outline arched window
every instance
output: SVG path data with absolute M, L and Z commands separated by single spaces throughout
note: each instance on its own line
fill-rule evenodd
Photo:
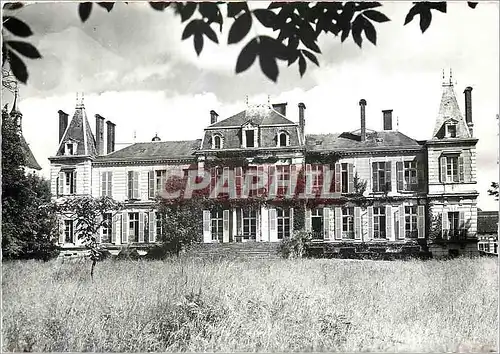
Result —
M 213 148 L 216 149 L 221 149 L 223 144 L 222 139 L 222 137 L 218 135 L 214 135 L 213 138 Z
M 279 132 L 277 138 L 277 146 L 282 147 L 284 146 L 288 146 L 288 139 L 289 141 L 288 134 L 285 132 Z

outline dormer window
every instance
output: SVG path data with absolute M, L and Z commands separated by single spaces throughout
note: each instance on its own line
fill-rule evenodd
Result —
M 284 147 L 289 145 L 289 136 L 286 132 L 282 131 L 283 132 L 279 132 L 277 136 L 277 146 L 280 147 Z
M 65 145 L 65 155 L 76 155 L 77 149 L 77 144 L 74 142 L 67 142 Z
M 245 148 L 251 148 L 258 147 L 258 127 L 257 127 L 252 124 L 246 124 L 248 125 L 242 127 L 242 147 Z
M 457 130 L 457 128 L 456 124 L 452 123 L 448 123 L 446 126 L 446 137 L 451 138 L 456 138 Z
M 223 145 L 223 140 L 221 136 L 217 134 L 212 136 L 212 148 L 215 149 L 222 149 Z

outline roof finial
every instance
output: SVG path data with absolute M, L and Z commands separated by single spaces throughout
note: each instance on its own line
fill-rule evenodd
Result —
M 76 107 L 77 109 L 79 105 L 78 96 L 78 92 L 76 92 Z
M 270 96 L 268 93 L 267 98 L 267 102 L 269 106 L 270 104 Z
M 19 109 L 18 108 L 18 100 L 19 93 L 17 85 L 16 86 L 14 92 L 14 99 L 12 108 L 10 113 L 12 114 L 15 113 L 20 113 Z
M 249 98 L 248 100 L 248 95 L 246 95 L 245 98 L 245 102 L 246 106 L 248 106 Z
M 83 109 L 84 105 L 84 92 L 82 92 L 81 97 L 81 106 Z
M 399 116 L 397 116 L 396 129 L 396 131 L 399 131 Z
M 450 69 L 449 84 L 452 85 L 453 85 L 452 78 L 452 70 L 450 67 Z

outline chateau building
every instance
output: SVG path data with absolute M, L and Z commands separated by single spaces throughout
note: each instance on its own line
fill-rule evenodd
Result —
M 125 245 L 141 247 L 154 244 L 162 227 L 161 220 L 154 209 L 155 197 L 163 191 L 169 171 L 209 171 L 214 185 L 221 178 L 240 186 L 245 174 L 251 171 L 283 182 L 290 191 L 297 173 L 307 177 L 308 187 L 314 192 L 324 187 L 328 168 L 333 178 L 330 187 L 335 196 L 329 200 L 305 201 L 301 225 L 297 221 L 299 211 L 286 203 L 277 202 L 256 207 L 229 207 L 225 204 L 203 212 L 203 234 L 199 238 L 205 243 L 257 242 L 280 242 L 300 227 L 312 232 L 314 241 L 333 244 L 418 244 L 438 256 L 463 254 L 477 252 L 476 226 L 477 222 L 476 191 L 476 140 L 473 136 L 471 87 L 465 89 L 465 117 L 461 114 L 451 79 L 442 85 L 442 96 L 433 133 L 426 141 L 415 140 L 393 128 L 392 110 L 382 111 L 383 131 L 367 129 L 365 113 L 366 100 L 360 99 L 360 129 L 350 132 L 323 134 L 305 134 L 306 121 L 305 117 L 306 105 L 298 104 L 299 122 L 287 119 L 287 103 L 247 105 L 246 109 L 223 120 L 212 110 L 201 139 L 185 141 L 161 141 L 157 135 L 150 142 L 136 143 L 115 152 L 115 124 L 95 114 L 95 136 L 91 129 L 83 102 L 77 105 L 71 122 L 65 112 L 59 110 L 59 146 L 55 156 L 50 157 L 52 192 L 55 198 L 72 195 L 109 196 L 126 204 L 126 209 L 113 217 L 107 228 L 103 228 L 98 236 L 101 243 L 115 249 Z M 63 220 L 59 242 L 63 248 L 72 249 L 80 247 L 73 220 Z M 264 186 L 269 194 L 276 193 L 280 186 L 271 184 Z

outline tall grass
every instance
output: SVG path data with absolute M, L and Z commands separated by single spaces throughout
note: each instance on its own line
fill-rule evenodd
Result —
M 94 281 L 89 280 L 89 263 L 52 261 L 48 263 L 28 262 L 3 263 L 3 351 L 203 351 L 244 352 L 337 351 L 492 351 L 497 349 L 498 303 L 497 259 L 458 259 L 450 261 L 376 262 L 372 261 L 319 260 L 224 261 L 215 262 L 183 258 L 164 261 L 106 261 L 98 264 Z

